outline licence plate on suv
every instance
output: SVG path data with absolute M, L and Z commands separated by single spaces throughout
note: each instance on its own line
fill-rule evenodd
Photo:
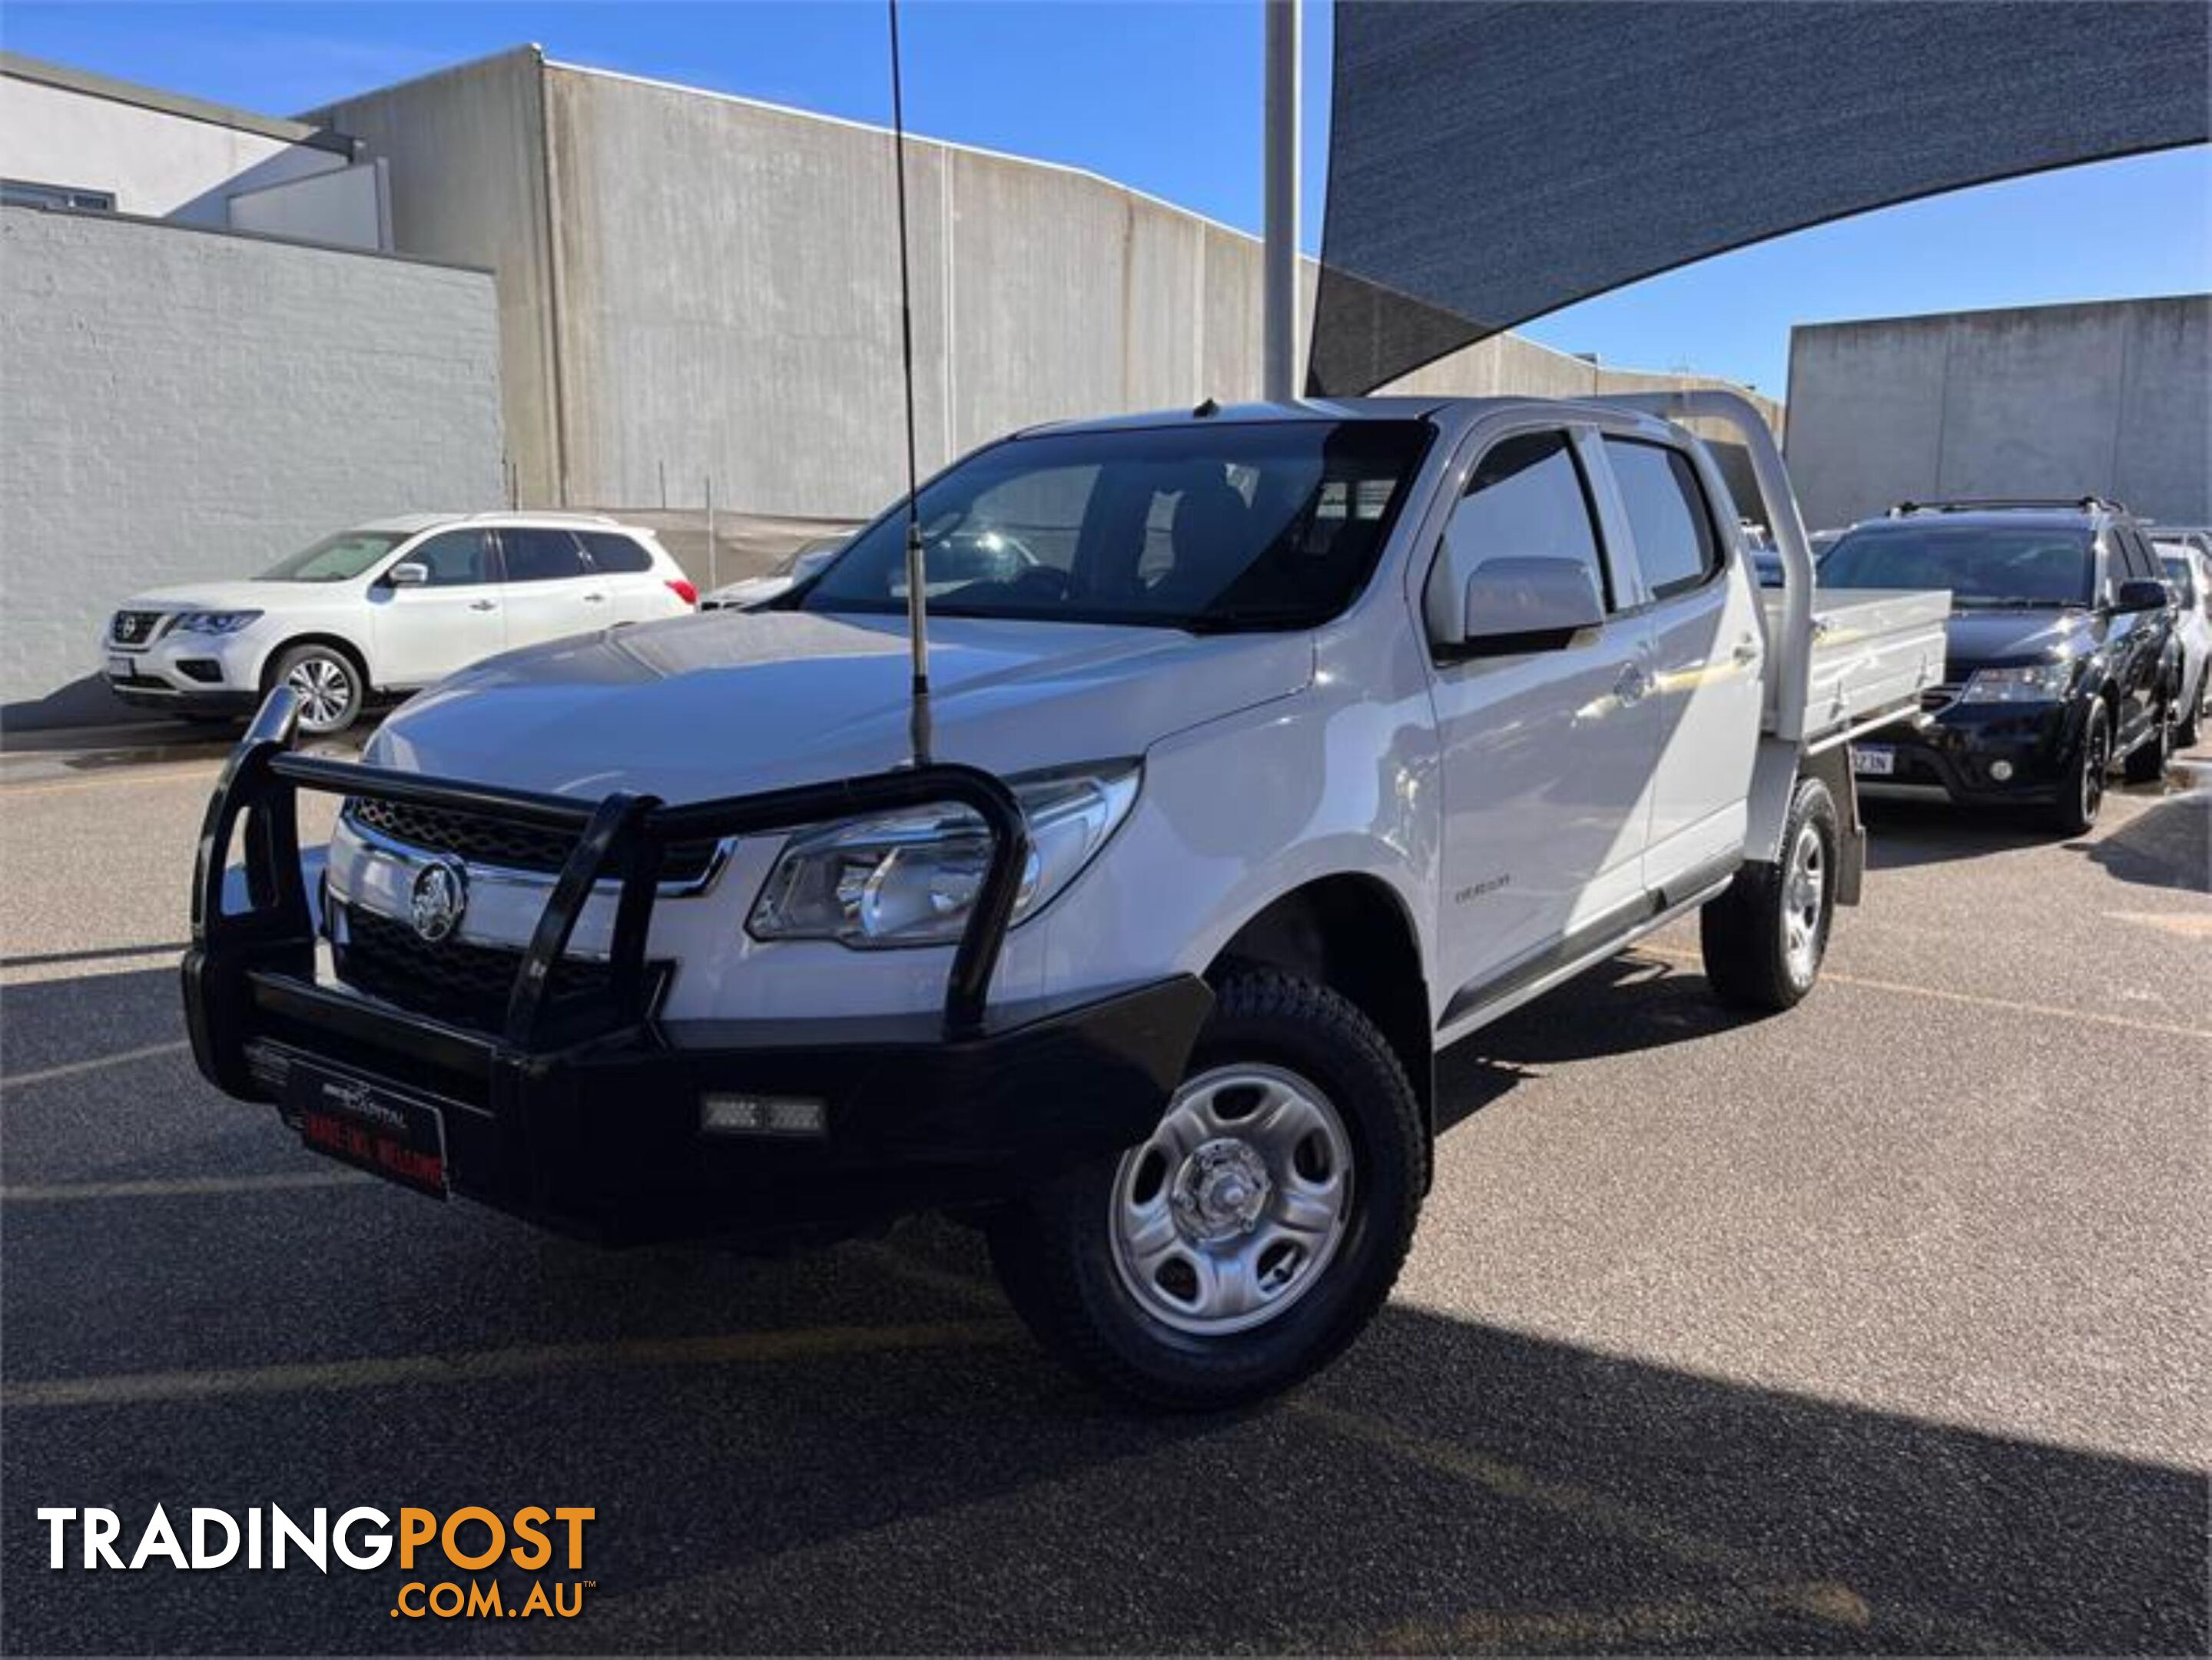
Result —
M 286 1112 L 307 1147 L 442 1200 L 448 1195 L 443 1112 L 435 1104 L 387 1087 L 295 1062 L 288 1074 Z
M 112 654 L 107 656 L 106 671 L 111 678 L 127 679 L 133 678 L 137 672 L 135 660 L 131 657 L 116 654 Z
M 1853 745 L 1851 751 L 1852 769 L 1857 775 L 1873 776 L 1890 776 L 1895 773 L 1895 750 L 1887 746 Z

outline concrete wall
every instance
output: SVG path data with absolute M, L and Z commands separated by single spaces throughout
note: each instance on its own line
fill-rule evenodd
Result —
M 509 440 L 524 502 L 620 508 L 700 508 L 710 477 L 721 509 L 750 514 L 851 518 L 872 514 L 903 486 L 893 149 L 886 131 L 697 90 L 544 62 L 527 48 L 315 112 L 390 162 L 397 245 L 405 252 L 494 266 L 499 273 Z M 1260 251 L 1256 240 L 1082 172 L 917 138 L 909 141 L 908 180 L 920 462 L 926 471 L 1008 429 L 1060 417 L 1252 398 L 1259 392 Z M 1516 339 L 1480 346 L 1412 378 L 1422 391 L 1587 392 L 1673 382 L 1619 375 Z
M 401 253 L 482 268 L 495 273 L 507 457 L 522 502 L 539 505 L 561 503 L 561 435 L 556 386 L 557 299 L 548 251 L 545 123 L 540 52 L 525 47 L 314 112 L 305 119 L 359 139 L 368 155 L 387 161 L 393 244 Z
M 368 161 L 233 194 L 228 200 L 229 228 L 254 234 L 371 250 L 389 249 L 392 243 L 386 170 L 381 161 Z
M 2150 516 L 2181 523 L 2212 521 L 2212 295 L 2034 307 L 1802 326 L 1792 331 L 1788 454 L 1810 523 L 1844 524 L 1908 497 L 2108 495 Z
M 500 499 L 499 355 L 491 280 L 487 274 L 112 217 L 0 207 L 0 719 L 17 727 L 116 710 L 101 690 L 76 684 L 99 666 L 98 634 L 107 615 L 132 592 L 185 579 L 248 576 L 318 536 L 374 516 L 416 509 L 492 508 Z
M 107 192 L 114 196 L 117 211 L 218 228 L 228 226 L 230 194 L 346 167 L 349 159 L 329 149 L 8 75 L 0 76 L 0 175 L 37 183 Z M 370 218 L 366 239 L 346 240 L 374 247 L 376 225 Z

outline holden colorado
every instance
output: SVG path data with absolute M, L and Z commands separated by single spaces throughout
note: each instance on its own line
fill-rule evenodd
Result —
M 206 816 L 183 982 L 198 1064 L 231 1095 L 270 1104 L 313 1147 L 438 1197 L 457 1195 L 608 1244 L 691 1235 L 745 1244 L 836 1238 L 928 1207 L 981 1225 L 1013 1305 L 1054 1351 L 1110 1390 L 1157 1408 L 1219 1408 L 1287 1387 L 1340 1353 L 1385 1301 L 1429 1193 L 1438 1050 L 1673 920 L 1697 911 L 1715 993 L 1756 1009 L 1786 1010 L 1814 985 L 1837 905 L 1856 902 L 1863 855 L 1846 745 L 1912 711 L 1943 671 L 1945 594 L 1860 591 L 1819 614 L 1805 537 L 1772 437 L 1743 399 L 1704 392 L 1685 400 L 1382 399 L 1223 408 L 1042 427 L 988 446 L 927 482 L 915 502 L 932 690 L 926 723 L 912 719 L 906 502 L 769 606 L 605 631 L 497 656 L 416 696 L 349 764 L 292 749 L 298 700 L 279 687 L 232 758 Z M 1761 594 L 1714 455 L 1668 412 L 1735 428 L 1774 525 L 1784 586 Z M 301 848 L 294 805 L 302 788 L 344 798 L 327 847 Z

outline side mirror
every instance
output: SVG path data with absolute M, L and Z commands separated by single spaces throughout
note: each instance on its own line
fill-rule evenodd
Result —
M 386 573 L 386 581 L 392 587 L 405 587 L 428 585 L 429 579 L 429 571 L 426 565 L 410 561 L 396 564 Z
M 2139 611 L 2166 609 L 2172 602 L 2172 597 L 2164 581 L 2148 579 L 2127 579 L 2118 584 L 2112 607 L 2116 611 Z
M 1589 566 L 1580 559 L 1547 556 L 1494 557 L 1483 562 L 1466 579 L 1460 639 L 1439 642 L 1448 654 L 1463 657 L 1503 656 L 1563 648 L 1578 632 L 1601 625 L 1604 619 L 1603 603 Z

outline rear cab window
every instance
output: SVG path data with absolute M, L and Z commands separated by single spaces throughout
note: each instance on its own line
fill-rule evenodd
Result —
M 1722 545 L 1696 468 L 1686 454 L 1668 446 L 1607 435 L 1602 441 L 1627 521 L 1638 563 L 1653 599 L 1660 600 L 1697 589 L 1719 571 L 1723 562 Z

